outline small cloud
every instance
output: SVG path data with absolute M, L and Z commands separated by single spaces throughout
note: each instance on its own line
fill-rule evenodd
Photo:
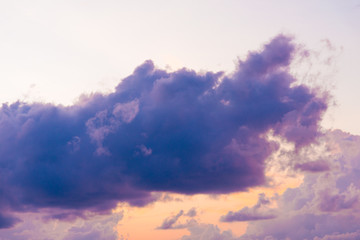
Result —
M 140 145 L 139 148 L 141 152 L 143 155 L 144 156 L 148 156 L 152 154 L 152 149 L 150 148 L 148 148 L 144 145 Z
M 276 216 L 273 212 L 265 206 L 270 204 L 270 199 L 266 197 L 264 193 L 260 193 L 259 196 L 257 204 L 251 208 L 247 207 L 245 207 L 240 210 L 236 212 L 231 211 L 229 212 L 225 215 L 220 218 L 220 221 L 225 222 L 246 221 L 251 221 L 266 220 L 276 218 Z
M 178 202 L 182 202 L 183 201 L 182 199 L 178 197 L 174 197 L 174 196 L 168 193 L 164 193 L 159 199 L 158 201 L 167 202 L 174 201 Z
M 186 213 L 182 210 L 179 211 L 179 213 L 173 216 L 166 218 L 160 226 L 155 229 L 182 229 L 186 228 L 191 225 L 197 222 L 193 219 L 197 214 L 196 209 L 194 208 L 192 208 Z M 186 221 L 185 223 L 179 223 L 179 219 L 182 217 L 189 217 Z
M 157 227 L 157 229 L 173 229 L 174 224 L 176 224 L 176 223 L 180 217 L 184 214 L 184 211 L 182 210 L 176 215 L 165 219 L 161 225 L 162 226 Z
M 192 222 L 192 223 L 187 226 L 187 229 L 190 233 L 190 235 L 186 235 L 182 236 L 181 240 L 197 240 L 201 239 L 206 240 L 239 240 L 241 239 L 235 236 L 234 235 L 231 230 L 227 230 L 223 231 L 217 226 L 212 224 L 207 224 L 199 223 L 195 221 Z
M 190 217 L 195 217 L 197 214 L 196 208 L 192 208 L 184 215 Z
M 300 163 L 295 165 L 295 169 L 302 170 L 300 171 L 313 172 L 318 172 L 329 171 L 330 169 L 329 163 L 327 161 L 321 160 L 315 160 L 317 161 L 313 161 L 304 163 Z

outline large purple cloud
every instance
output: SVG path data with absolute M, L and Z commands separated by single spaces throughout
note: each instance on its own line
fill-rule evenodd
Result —
M 4 104 L 0 110 L 0 192 L 1 212 L 7 213 L 29 211 L 45 207 L 49 208 L 86 210 L 103 212 L 115 207 L 120 200 L 141 206 L 157 199 L 152 191 L 168 191 L 188 194 L 203 193 L 227 193 L 242 190 L 265 183 L 264 168 L 266 159 L 278 146 L 264 137 L 269 130 L 300 147 L 312 142 L 319 134 L 318 125 L 327 106 L 327 97 L 316 90 L 303 85 L 295 85 L 296 80 L 289 72 L 289 66 L 297 51 L 290 37 L 279 35 L 258 52 L 251 52 L 245 61 L 240 61 L 237 70 L 231 75 L 209 72 L 201 74 L 186 69 L 170 72 L 156 69 L 151 61 L 146 61 L 116 87 L 116 91 L 108 95 L 96 94 L 85 96 L 75 105 L 67 107 L 39 103 L 31 104 L 19 102 L 10 105 Z M 12 226 L 12 217 L 8 217 L 0 227 Z

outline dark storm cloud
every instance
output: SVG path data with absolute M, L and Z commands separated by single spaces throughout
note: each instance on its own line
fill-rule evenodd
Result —
M 67 107 L 38 103 L 32 104 L 24 103 L 4 104 L 0 110 L 0 194 L 1 209 L 20 212 L 34 210 L 45 207 L 50 208 L 86 210 L 97 212 L 105 212 L 115 207 L 119 201 L 126 201 L 134 205 L 143 206 L 157 199 L 158 195 L 152 195 L 151 191 L 165 191 L 189 194 L 204 193 L 227 193 L 242 190 L 265 183 L 264 161 L 278 146 L 263 137 L 269 130 L 300 147 L 310 143 L 319 135 L 318 124 L 327 106 L 327 97 L 307 86 L 294 84 L 296 80 L 287 70 L 297 50 L 290 37 L 279 35 L 258 52 L 250 52 L 246 60 L 240 61 L 237 70 L 231 75 L 209 72 L 201 74 L 186 69 L 170 72 L 156 69 L 151 61 L 146 61 L 116 87 L 116 91 L 108 95 L 96 94 L 85 96 L 75 105 Z
M 4 215 L 0 213 L 0 229 L 3 228 L 9 228 L 13 226 L 20 221 L 18 218 L 13 217 Z

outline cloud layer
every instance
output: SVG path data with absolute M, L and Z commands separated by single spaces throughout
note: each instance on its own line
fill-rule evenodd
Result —
M 324 239 L 359 239 L 360 211 L 360 177 L 359 173 L 360 167 L 360 137 L 351 135 L 337 130 L 326 134 L 321 141 L 326 141 L 327 151 L 332 152 L 331 157 L 326 159 L 326 163 L 333 166 L 332 171 L 316 172 L 305 172 L 304 182 L 297 188 L 293 188 L 289 189 L 278 199 L 277 218 L 267 221 L 250 222 L 248 227 L 247 234 L 239 239 L 264 239 L 264 238 L 277 240 L 286 239 L 312 239 L 317 240 Z
M 182 240 L 199 239 L 236 240 L 295 240 L 299 239 L 318 240 L 352 240 L 359 239 L 360 211 L 360 136 L 354 136 L 339 130 L 329 131 L 318 139 L 318 143 L 309 147 L 311 150 L 315 148 L 322 162 L 328 166 L 332 166 L 330 171 L 326 169 L 322 171 L 310 171 L 302 169 L 304 176 L 304 181 L 299 187 L 289 188 L 281 195 L 275 194 L 273 198 L 268 198 L 263 194 L 259 194 L 259 200 L 252 208 L 246 207 L 236 212 L 229 212 L 220 219 L 224 221 L 230 222 L 239 221 L 248 221 L 248 226 L 246 234 L 236 237 L 231 230 L 222 231 L 216 225 L 193 222 L 186 227 L 191 234 L 182 236 Z M 303 150 L 313 155 L 313 152 L 308 149 Z M 316 147 L 324 144 L 324 148 L 320 149 Z M 272 216 L 268 218 L 260 216 Z M 310 160 L 314 157 L 309 155 Z
M 0 110 L 0 212 L 0 228 L 12 227 L 18 220 L 10 215 L 14 212 L 34 211 L 40 208 L 53 208 L 59 210 L 76 209 L 78 216 L 83 211 L 105 212 L 115 207 L 119 201 L 126 201 L 133 205 L 142 206 L 156 200 L 158 195 L 151 193 L 155 191 L 165 191 L 189 194 L 204 193 L 226 193 L 245 190 L 250 187 L 265 184 L 265 159 L 278 147 L 276 143 L 268 140 L 264 135 L 270 130 L 300 148 L 314 141 L 319 134 L 319 122 L 327 106 L 327 96 L 317 90 L 296 83 L 296 79 L 289 73 L 289 66 L 294 56 L 299 53 L 291 38 L 279 35 L 257 52 L 250 52 L 247 58 L 239 63 L 235 72 L 229 76 L 219 72 L 197 73 L 191 70 L 183 69 L 173 72 L 156 69 L 151 61 L 147 61 L 136 69 L 133 74 L 121 81 L 114 92 L 108 95 L 98 94 L 83 96 L 79 102 L 70 107 L 39 103 L 30 104 L 19 102 L 10 105 L 4 104 Z

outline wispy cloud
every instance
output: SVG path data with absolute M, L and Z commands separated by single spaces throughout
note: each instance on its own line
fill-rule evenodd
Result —
M 172 229 L 178 229 L 187 228 L 187 227 L 196 223 L 196 219 L 195 221 L 194 218 L 197 214 L 196 208 L 192 208 L 187 212 L 186 213 L 182 210 L 180 210 L 179 213 L 173 216 L 166 218 L 159 227 L 156 228 L 159 229 L 163 229 L 161 230 Z M 180 223 L 179 220 L 181 217 L 186 218 L 187 218 L 186 223 Z
M 175 224 L 176 224 L 178 220 L 182 215 L 183 217 L 184 212 L 182 209 L 179 213 L 174 216 L 170 217 L 165 219 L 161 225 L 156 229 L 173 229 Z
M 245 207 L 240 210 L 236 212 L 231 211 L 229 212 L 225 215 L 219 219 L 223 222 L 247 221 L 251 221 L 266 220 L 276 218 L 276 214 L 272 210 L 267 207 L 270 203 L 270 199 L 265 196 L 262 192 L 259 196 L 257 204 L 250 208 L 249 207 Z

